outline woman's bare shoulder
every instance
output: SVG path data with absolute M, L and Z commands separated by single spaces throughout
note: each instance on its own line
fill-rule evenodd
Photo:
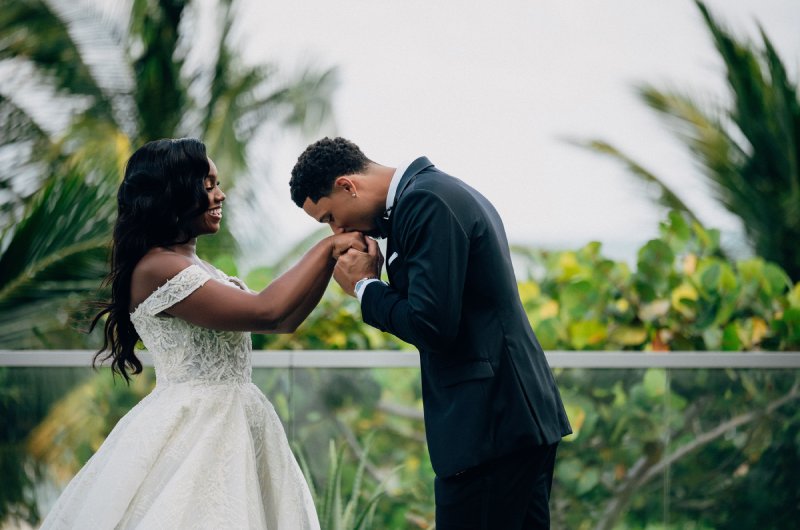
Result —
M 194 264 L 193 259 L 168 249 L 160 248 L 153 248 L 137 263 L 133 271 L 131 279 L 131 300 L 134 307 L 143 301 L 161 286 L 184 269 Z

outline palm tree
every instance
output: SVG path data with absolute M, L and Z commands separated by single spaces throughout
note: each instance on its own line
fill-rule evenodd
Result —
M 724 62 L 731 99 L 731 105 L 707 108 L 688 95 L 677 91 L 662 91 L 647 84 L 638 91 L 646 104 L 664 118 L 702 168 L 702 175 L 710 184 L 717 201 L 742 220 L 746 236 L 756 254 L 783 267 L 794 281 L 800 280 L 800 216 L 800 106 L 796 81 L 790 80 L 783 63 L 765 32 L 761 29 L 762 48 L 736 38 L 716 21 L 704 4 L 698 0 L 697 5 L 712 36 L 716 48 Z M 680 193 L 671 189 L 665 180 L 605 141 L 593 140 L 582 144 L 594 150 L 611 156 L 624 163 L 635 176 L 656 186 L 660 190 L 658 204 L 685 212 L 696 221 L 698 217 L 680 199 Z
M 287 83 L 279 83 L 273 65 L 243 66 L 230 45 L 235 6 L 223 1 L 216 5 L 220 22 L 211 53 L 204 49 L 197 52 L 214 58 L 203 63 L 190 53 L 199 7 L 187 0 L 131 1 L 127 11 L 92 4 L 38 0 L 8 0 L 0 14 L 0 71 L 24 72 L 23 83 L 0 82 L 0 154 L 13 153 L 11 167 L 0 175 L 0 194 L 6 199 L 0 213 L 0 347 L 72 347 L 76 336 L 62 333 L 66 316 L 78 301 L 95 290 L 106 269 L 107 245 L 114 213 L 114 195 L 123 164 L 135 146 L 162 137 L 191 136 L 202 137 L 228 181 L 247 175 L 247 149 L 266 122 L 310 131 L 332 122 L 330 98 L 337 81 L 334 69 L 320 72 L 308 69 Z M 201 247 L 207 258 L 233 253 L 236 249 L 228 229 Z M 67 109 L 63 127 L 57 130 L 48 120 L 53 112 Z M 29 94 L 44 93 L 44 110 Z
M 86 1 L 34 0 L 7 0 L 0 11 L 0 258 L 0 348 L 71 348 L 96 346 L 96 339 L 75 332 L 73 321 L 87 297 L 94 297 L 107 270 L 108 247 L 115 210 L 115 195 L 123 165 L 133 148 L 155 138 L 187 136 L 201 137 L 225 175 L 228 191 L 233 181 L 248 176 L 248 148 L 265 123 L 310 132 L 332 123 L 331 95 L 336 85 L 336 71 L 308 69 L 281 83 L 274 65 L 243 66 L 231 44 L 235 5 L 224 0 L 215 4 L 217 27 L 212 29 L 210 49 L 193 47 L 200 5 L 186 0 L 135 0 L 97 4 Z M 51 403 L 86 376 L 58 370 L 0 368 L 0 407 L 4 419 L 0 436 L 0 468 L 8 483 L 0 491 L 0 522 L 7 516 L 35 521 L 37 517 L 33 486 L 36 470 L 24 447 L 27 434 L 46 414 Z M 199 249 L 210 260 L 237 250 L 228 230 Z

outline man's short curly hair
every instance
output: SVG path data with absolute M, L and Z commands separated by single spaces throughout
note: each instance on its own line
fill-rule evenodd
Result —
M 358 146 L 344 138 L 338 137 L 331 139 L 326 137 L 310 145 L 306 149 L 299 157 L 292 171 L 292 175 L 289 183 L 292 200 L 301 208 L 305 202 L 306 198 L 310 198 L 312 202 L 317 203 L 321 197 L 329 195 L 332 190 L 334 181 L 340 176 L 364 172 L 371 161 L 364 154 Z

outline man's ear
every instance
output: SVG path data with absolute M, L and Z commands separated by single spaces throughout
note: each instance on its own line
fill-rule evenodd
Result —
M 334 190 L 338 188 L 343 190 L 349 194 L 353 195 L 357 194 L 357 187 L 354 181 L 350 178 L 346 176 L 339 176 L 334 182 Z

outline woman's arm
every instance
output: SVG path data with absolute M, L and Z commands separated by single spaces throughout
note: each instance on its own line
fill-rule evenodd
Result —
M 272 331 L 267 330 L 266 333 L 293 333 L 297 328 L 308 316 L 318 304 L 322 297 L 330 281 L 336 260 L 331 260 L 331 262 L 324 272 L 313 279 L 312 283 L 309 287 L 308 292 L 299 305 L 288 315 L 284 319 L 280 327 Z
M 312 247 L 298 262 L 259 293 L 250 293 L 216 280 L 210 280 L 183 300 L 168 308 L 165 312 L 190 323 L 211 329 L 268 333 L 292 332 L 304 320 L 319 301 L 331 276 L 336 257 L 348 248 L 366 248 L 361 234 L 352 233 L 329 236 Z M 146 260 L 135 271 L 133 281 L 133 291 L 144 289 L 151 292 L 182 270 L 194 263 L 190 258 L 174 253 L 159 253 Z

